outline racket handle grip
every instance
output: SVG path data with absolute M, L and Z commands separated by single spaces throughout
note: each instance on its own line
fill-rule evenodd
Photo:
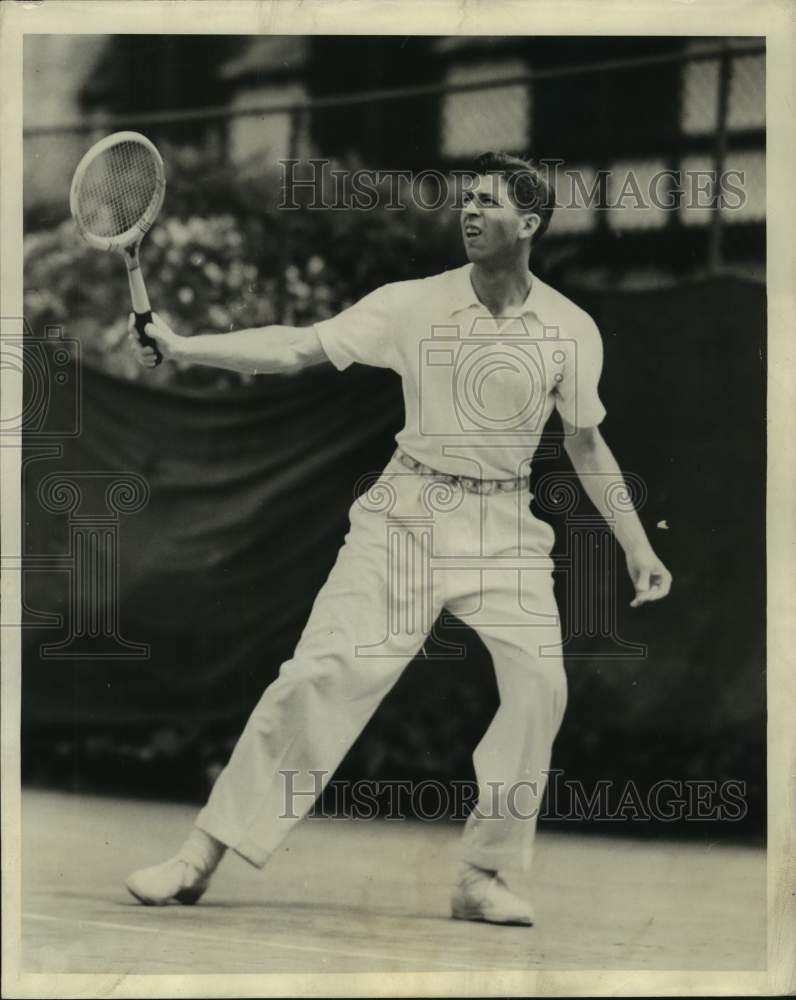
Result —
M 140 344 L 144 347 L 151 347 L 155 352 L 156 359 L 154 364 L 157 366 L 162 362 L 163 357 L 157 346 L 157 342 L 145 333 L 145 329 L 146 325 L 152 322 L 152 313 L 150 309 L 149 311 L 134 314 L 135 318 L 135 327 Z

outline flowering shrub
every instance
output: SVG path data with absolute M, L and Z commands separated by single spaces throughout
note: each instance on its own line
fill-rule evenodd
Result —
M 366 212 L 351 210 L 280 212 L 277 208 L 279 195 L 270 178 L 251 180 L 226 168 L 203 171 L 195 155 L 170 177 L 164 211 L 142 245 L 142 265 L 153 309 L 180 334 L 217 333 L 280 322 L 303 326 L 332 315 L 382 283 L 431 273 L 445 256 L 440 246 L 445 230 L 423 210 L 397 212 L 379 208 Z M 56 324 L 81 341 L 84 360 L 120 377 L 156 384 L 172 383 L 215 389 L 233 389 L 252 380 L 249 376 L 214 369 L 168 364 L 153 370 L 139 367 L 126 345 L 126 329 L 130 306 L 125 269 L 117 254 L 102 253 L 84 244 L 70 219 L 54 227 L 25 236 L 25 315 L 35 331 Z
M 246 327 L 259 327 L 276 322 L 277 278 L 263 273 L 255 253 L 232 214 L 182 220 L 167 216 L 152 229 L 142 249 L 142 263 L 153 308 L 180 334 L 221 333 Z M 173 382 L 222 388 L 248 381 L 246 376 L 214 370 L 165 365 L 152 372 L 138 365 L 126 346 L 129 295 L 124 265 L 117 255 L 101 253 L 83 244 L 69 220 L 51 231 L 31 235 L 25 242 L 25 313 L 34 330 L 48 324 L 59 324 L 81 341 L 84 360 L 122 377 L 162 383 Z M 299 297 L 306 303 L 304 311 L 312 306 L 317 292 L 320 315 L 332 297 L 331 289 L 323 283 L 324 262 L 313 259 L 312 274 L 302 275 L 299 267 L 290 267 L 286 294 Z

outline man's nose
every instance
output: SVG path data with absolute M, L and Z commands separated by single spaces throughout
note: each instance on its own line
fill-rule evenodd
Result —
M 480 209 L 475 200 L 471 200 L 463 206 L 463 211 L 466 216 L 476 216 L 480 214 Z

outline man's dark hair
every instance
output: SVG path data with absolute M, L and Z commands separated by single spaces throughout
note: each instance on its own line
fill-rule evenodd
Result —
M 540 224 L 533 238 L 534 244 L 538 243 L 548 228 L 552 217 L 555 203 L 555 192 L 546 172 L 541 170 L 531 159 L 527 160 L 501 152 L 485 152 L 478 157 L 475 163 L 475 171 L 478 175 L 497 174 L 503 176 L 507 183 L 509 195 L 515 207 L 524 212 L 531 212 L 539 216 Z

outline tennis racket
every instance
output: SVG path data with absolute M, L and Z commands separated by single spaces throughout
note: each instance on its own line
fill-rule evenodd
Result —
M 146 324 L 152 321 L 152 313 L 139 261 L 139 245 L 159 213 L 165 193 L 165 176 L 162 158 L 153 143 L 143 135 L 132 131 L 122 131 L 107 136 L 90 148 L 76 168 L 70 191 L 70 210 L 79 231 L 86 242 L 97 249 L 121 252 L 126 265 L 137 333 L 141 344 L 155 349 L 157 365 L 163 360 L 155 341 L 145 333 Z

